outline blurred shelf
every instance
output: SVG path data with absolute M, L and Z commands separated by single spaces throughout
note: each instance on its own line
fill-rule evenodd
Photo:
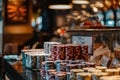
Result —
M 113 50 L 115 46 L 116 48 L 116 41 L 118 44 L 119 40 L 120 32 L 120 27 L 81 27 L 79 28 L 67 30 L 67 33 L 69 33 L 72 39 L 73 36 L 79 36 L 77 37 L 82 36 L 94 36 L 94 40 L 96 37 L 100 37 L 98 39 L 104 40 L 102 41 L 105 42 L 107 44 L 108 44 L 109 47 L 112 52 L 115 51 Z
M 68 33 L 71 32 L 69 33 L 74 32 L 86 32 L 97 33 L 102 32 L 107 33 L 105 32 L 109 33 L 108 32 L 112 33 L 110 32 L 115 33 L 120 33 L 120 27 L 82 27 L 80 28 L 67 30 Z

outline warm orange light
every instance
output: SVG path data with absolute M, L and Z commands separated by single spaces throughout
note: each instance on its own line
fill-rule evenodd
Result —
M 82 4 L 81 7 L 85 9 L 86 8 L 88 7 L 84 4 Z
M 93 11 L 96 12 L 98 12 L 98 8 L 97 7 L 93 7 Z
M 89 1 L 85 0 L 73 0 L 72 3 L 75 4 L 89 4 Z
M 104 4 L 100 2 L 96 2 L 95 6 L 98 7 L 104 7 Z
M 107 0 L 106 2 L 105 0 L 105 5 L 106 3 L 107 7 L 111 7 L 112 5 L 112 3 L 111 2 Z
M 72 5 L 59 4 L 57 5 L 50 5 L 49 8 L 50 9 L 62 10 L 65 9 L 71 9 L 72 7 Z

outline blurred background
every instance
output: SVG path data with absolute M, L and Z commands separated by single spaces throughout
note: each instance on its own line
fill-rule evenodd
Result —
M 0 33 L 3 34 L 1 37 L 0 39 L 1 39 L 3 35 L 3 43 L 2 40 L 1 41 L 1 53 L 4 47 L 3 52 L 10 54 L 8 53 L 18 53 L 21 49 L 25 48 L 24 46 L 28 45 L 32 45 L 35 43 L 31 44 L 28 43 L 33 43 L 29 41 L 31 40 L 35 42 L 39 41 L 40 45 L 42 45 L 37 48 L 42 48 L 43 46 L 42 47 L 43 42 L 48 41 L 60 41 L 62 36 L 64 35 L 66 39 L 68 41 L 64 41 L 64 43 L 69 42 L 69 38 L 70 38 L 69 34 L 65 34 L 65 31 L 69 29 L 72 29 L 77 26 L 82 26 L 85 21 L 90 20 L 96 20 L 100 22 L 103 25 L 111 27 L 120 27 L 120 0 L 0 0 L 0 15 L 1 13 L 0 22 L 1 29 Z M 35 38 L 36 34 L 38 38 L 35 39 Z M 13 50 L 9 48 L 12 46 Z M 56 5 L 60 5 L 58 6 L 56 8 Z M 97 18 L 95 17 L 93 16 L 97 16 Z

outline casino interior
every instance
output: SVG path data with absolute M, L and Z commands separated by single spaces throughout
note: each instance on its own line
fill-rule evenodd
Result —
M 120 0 L 0 0 L 0 80 L 120 80 Z

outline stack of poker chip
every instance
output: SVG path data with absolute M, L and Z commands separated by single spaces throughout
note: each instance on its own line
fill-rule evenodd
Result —
M 57 52 L 55 57 L 57 57 L 57 60 L 65 60 L 65 56 L 66 58 L 65 53 L 65 45 L 58 45 L 57 48 Z
M 33 54 L 26 54 L 26 67 L 31 69 L 35 69 L 36 68 L 37 60 L 37 56 L 36 56 Z M 40 63 L 40 62 L 39 61 L 39 63 Z
M 55 61 L 46 61 L 42 62 L 41 67 L 41 71 L 40 69 L 41 73 L 40 74 L 42 78 L 41 80 L 48 80 L 52 79 L 53 80 L 57 80 L 60 76 L 60 79 L 64 77 L 60 74 L 64 74 L 65 75 L 64 78 L 66 80 L 77 79 L 76 73 L 77 74 L 78 73 L 85 72 L 86 69 L 84 70 L 85 67 L 88 67 L 86 66 L 88 62 L 85 62 L 82 60 L 83 61 L 79 60 L 75 61 L 67 60 L 57 60 Z M 89 67 L 87 72 L 89 72 L 96 71 L 96 72 L 101 70 L 95 70 L 93 65 L 92 67 L 91 65 L 92 68 Z
M 73 60 L 80 60 L 81 58 L 81 45 L 77 44 L 72 45 L 74 46 L 74 54 L 73 52 L 74 56 L 73 54 Z
M 44 42 L 44 50 L 46 54 L 51 54 L 52 46 L 57 44 L 61 44 L 61 42 Z
M 45 65 L 45 61 L 41 63 L 40 73 L 41 77 L 41 80 L 45 80 L 46 78 L 46 74 Z
M 48 60 L 53 60 L 54 59 L 51 54 L 52 54 L 52 50 L 53 52 L 52 47 L 54 45 L 62 44 L 60 43 L 62 42 L 44 42 L 44 50 L 45 54 L 50 54 L 52 56 L 46 57 L 45 58 L 46 62 Z
M 73 50 L 74 52 L 73 47 L 74 49 L 73 44 L 66 44 L 68 45 L 64 45 L 66 46 L 65 49 L 66 60 L 73 60 L 73 55 L 74 53 L 73 54 Z
M 59 60 L 81 60 L 82 59 L 87 61 L 88 59 L 88 46 L 87 45 L 83 45 L 83 47 L 79 44 L 61 44 L 57 45 L 53 45 L 51 49 L 51 52 L 52 58 L 54 61 Z
M 57 45 L 53 45 L 51 51 L 52 58 L 55 62 L 57 59 Z
M 82 52 L 81 56 L 83 60 L 88 61 L 88 45 L 83 45 L 82 48 Z
M 41 71 L 40 69 L 41 73 L 40 74 L 44 80 L 45 79 L 48 78 L 48 71 L 50 70 L 54 70 L 55 68 L 55 66 L 54 61 L 44 61 L 43 63 L 42 61 L 41 67 Z
M 28 58 L 29 60 L 28 54 L 30 54 L 30 52 L 26 51 L 28 52 L 22 52 L 22 65 L 25 66 L 29 64 L 27 63 L 25 63 L 29 61 Z
M 25 66 L 30 69 L 39 70 L 41 67 L 41 62 L 43 62 L 45 57 L 46 56 L 50 56 L 47 54 L 41 54 L 37 52 L 32 52 L 28 54 L 26 54 L 26 59 L 25 64 L 26 62 Z
M 22 54 L 22 65 L 25 66 L 26 64 L 26 56 L 27 54 L 31 54 L 33 52 L 40 54 L 44 54 L 44 49 L 28 49 L 26 50 L 21 50 Z

